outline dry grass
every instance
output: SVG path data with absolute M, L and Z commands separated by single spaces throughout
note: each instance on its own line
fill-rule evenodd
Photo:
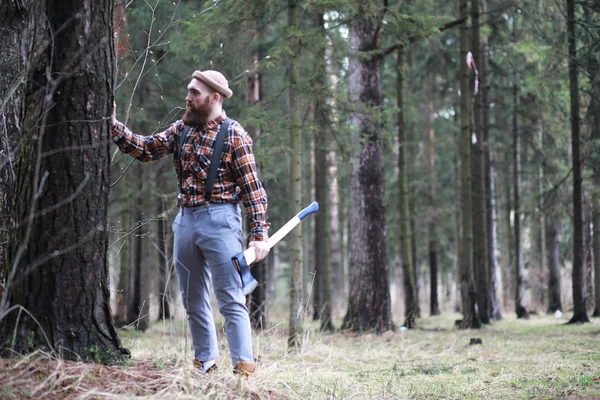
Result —
M 94 399 L 99 398 L 196 398 L 225 399 L 242 398 L 265 399 L 405 399 L 457 399 L 482 398 L 491 399 L 552 398 L 600 398 L 600 326 L 596 323 L 574 326 L 565 326 L 566 319 L 538 316 L 528 321 L 516 321 L 513 316 L 478 331 L 460 331 L 453 328 L 453 321 L 457 315 L 421 319 L 417 330 L 375 335 L 323 334 L 307 328 L 302 349 L 291 354 L 286 348 L 286 337 L 283 324 L 265 333 L 255 335 L 254 342 L 259 368 L 256 378 L 249 381 L 240 381 L 232 375 L 225 339 L 221 337 L 221 358 L 219 362 L 219 373 L 215 376 L 202 375 L 191 368 L 191 348 L 185 322 L 159 323 L 146 333 L 122 332 L 123 344 L 132 350 L 133 358 L 129 366 L 112 367 L 55 360 L 41 354 L 19 360 L 0 360 L 0 398 L 16 399 L 27 398 L 61 399 L 68 398 Z M 472 337 L 482 338 L 483 345 L 468 346 Z

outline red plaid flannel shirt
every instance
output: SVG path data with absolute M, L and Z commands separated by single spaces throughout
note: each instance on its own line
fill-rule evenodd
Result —
M 267 230 L 269 226 L 266 222 L 267 196 L 257 174 L 251 136 L 235 121 L 230 127 L 224 142 L 223 153 L 214 184 L 211 203 L 237 203 L 241 197 L 250 220 L 251 240 L 259 241 L 268 240 Z M 201 127 L 189 129 L 182 153 L 183 169 L 182 185 L 177 200 L 178 206 L 193 207 L 204 205 L 204 186 L 210 165 L 214 145 L 221 123 L 226 117 L 225 112 L 220 116 Z M 122 152 L 129 154 L 141 161 L 148 162 L 173 154 L 173 162 L 178 177 L 179 175 L 178 145 L 185 124 L 179 119 L 165 131 L 148 136 L 134 135 L 124 124 L 117 122 L 113 129 L 113 140 Z

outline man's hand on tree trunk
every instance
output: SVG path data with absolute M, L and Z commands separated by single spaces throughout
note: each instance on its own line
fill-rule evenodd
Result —
M 116 117 L 116 103 L 117 102 L 113 101 L 112 119 L 112 127 L 113 129 L 117 122 Z

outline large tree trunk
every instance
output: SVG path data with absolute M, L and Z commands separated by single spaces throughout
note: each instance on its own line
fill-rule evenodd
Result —
M 352 112 L 351 121 L 361 137 L 354 137 L 354 143 L 360 143 L 360 152 L 353 160 L 350 194 L 350 217 L 351 221 L 350 240 L 350 258 L 351 282 L 348 309 L 341 328 L 359 331 L 374 329 L 379 332 L 392 329 L 386 238 L 385 202 L 385 181 L 381 137 L 381 121 L 372 115 L 382 103 L 380 87 L 381 54 L 372 54 L 378 47 L 374 38 L 379 29 L 373 22 L 373 16 L 366 18 L 363 8 L 367 3 L 360 3 L 358 17 L 350 27 L 350 99 L 357 106 Z
M 398 50 L 396 70 L 397 78 L 397 99 L 399 111 L 398 116 L 399 176 L 398 180 L 400 189 L 398 202 L 399 206 L 400 228 L 400 242 L 404 289 L 405 311 L 405 319 L 404 326 L 408 328 L 415 328 L 415 319 L 418 315 L 417 279 L 413 262 L 413 253 L 411 243 L 411 222 L 408 195 L 408 166 L 407 159 L 409 142 L 406 133 L 407 130 L 404 118 L 403 90 L 404 82 L 404 64 L 403 49 Z
M 477 287 L 477 299 L 479 316 L 482 323 L 490 323 L 490 301 L 489 272 L 487 252 L 487 235 L 485 169 L 485 159 L 483 151 L 484 143 L 481 112 L 482 106 L 482 99 L 480 95 L 474 94 L 473 101 L 472 130 L 476 139 L 471 148 L 472 153 L 473 197 L 473 250 L 474 270 Z M 480 68 L 480 37 L 479 16 L 480 12 L 478 0 L 471 0 L 471 17 L 472 23 L 471 34 L 471 48 L 476 67 Z M 471 80 L 473 88 L 476 80 Z
M 302 208 L 302 160 L 301 156 L 302 140 L 300 128 L 301 124 L 298 107 L 298 66 L 299 52 L 298 37 L 294 35 L 298 25 L 298 9 L 297 0 L 288 0 L 288 27 L 291 33 L 288 39 L 292 53 L 290 57 L 288 69 L 288 77 L 289 91 L 288 106 L 290 122 L 290 208 L 290 215 L 294 215 Z M 289 326 L 288 347 L 294 347 L 300 344 L 300 337 L 303 327 L 304 316 L 303 293 L 302 287 L 303 279 L 302 229 L 295 229 L 288 235 L 289 240 L 291 267 L 289 319 Z
M 461 292 L 463 318 L 461 327 L 465 329 L 472 328 L 479 328 L 481 324 L 476 306 L 477 298 L 473 266 L 473 233 L 472 204 L 471 145 L 470 113 L 469 76 L 466 62 L 468 42 L 467 38 L 468 30 L 466 22 L 462 22 L 460 29 L 460 58 L 459 62 L 460 78 L 460 124 L 461 128 L 460 143 L 461 177 L 461 215 L 462 221 L 461 254 L 459 268 L 459 277 Z M 460 0 L 460 17 L 467 19 L 467 0 Z
M 525 286 L 521 224 L 520 173 L 520 158 L 521 154 L 520 145 L 519 122 L 518 117 L 520 101 L 519 86 L 520 73 L 518 69 L 515 65 L 513 72 L 513 111 L 512 115 L 513 137 L 513 180 L 514 234 L 514 250 L 515 296 L 515 311 L 518 318 L 529 318 L 529 313 L 524 301 L 525 293 Z M 515 17 L 513 29 L 513 39 L 516 44 L 517 38 L 517 20 Z
M 429 255 L 430 277 L 430 315 L 440 315 L 438 296 L 438 275 L 437 252 L 437 238 L 436 227 L 438 219 L 435 202 L 436 196 L 435 150 L 434 112 L 434 106 L 432 97 L 431 97 L 427 103 L 426 128 L 426 147 L 429 183 L 429 204 L 430 210 L 428 226 L 428 243 Z M 431 91 L 428 96 L 434 96 Z
M 29 12 L 29 0 L 22 0 L 18 1 L 0 1 L 0 29 L 2 40 L 0 40 L 0 95 L 0 240 L 0 299 L 2 295 L 9 269 L 6 260 L 9 233 L 8 229 L 12 206 L 12 198 L 16 176 L 16 168 L 20 130 L 20 119 L 25 76 L 24 70 L 27 53 L 27 40 L 28 36 L 27 27 Z
M 107 201 L 109 186 L 109 146 L 113 67 L 112 2 L 107 0 L 89 1 L 37 1 L 32 6 L 30 49 L 27 64 L 27 83 L 21 128 L 22 141 L 14 197 L 16 201 L 12 216 L 13 225 L 8 256 L 11 268 L 1 310 L 14 306 L 0 329 L 0 344 L 19 353 L 26 353 L 39 349 L 52 352 L 57 357 L 112 363 L 122 361 L 128 351 L 122 348 L 111 318 L 109 301 L 107 257 Z
M 575 0 L 567 0 L 567 26 L 569 53 L 569 72 L 570 90 L 571 134 L 573 174 L 573 260 L 572 283 L 574 314 L 569 323 L 581 323 L 590 322 L 587 313 L 584 274 L 583 204 L 583 186 L 580 128 L 580 111 L 577 63 L 575 21 Z

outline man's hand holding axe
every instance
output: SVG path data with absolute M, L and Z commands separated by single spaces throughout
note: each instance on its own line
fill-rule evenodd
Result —
M 308 215 L 315 213 L 319 210 L 319 206 L 317 202 L 313 202 L 291 219 L 273 235 L 266 241 L 261 242 L 257 241 L 250 242 L 247 250 L 232 257 L 232 261 L 241 276 L 244 296 L 250 294 L 256 287 L 258 283 L 250 272 L 250 265 L 263 259 L 267 256 L 271 248 L 277 244 L 281 240 Z

